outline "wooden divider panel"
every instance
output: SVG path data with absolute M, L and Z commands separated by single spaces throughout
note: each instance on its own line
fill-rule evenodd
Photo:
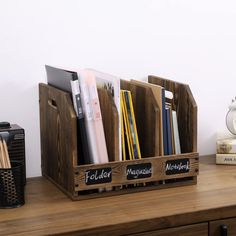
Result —
M 155 100 L 154 94 L 150 88 L 136 84 L 134 84 L 128 81 L 121 80 L 121 88 L 127 90 L 131 91 L 134 110 L 139 141 L 141 153 L 142 158 L 157 156 L 161 156 L 160 145 L 160 121 L 159 117 L 160 115 L 160 111 L 157 103 Z
M 181 150 L 183 153 L 192 152 L 197 152 L 197 106 L 190 89 L 188 85 L 169 80 L 161 78 L 156 76 L 150 75 L 147 80 L 151 83 L 159 85 L 163 87 L 167 90 L 173 92 L 174 98 L 172 105 L 176 110 L 178 119 L 179 133 L 180 138 Z
M 77 165 L 77 119 L 72 104 L 71 98 L 69 94 L 53 87 L 43 84 L 39 84 L 40 113 L 41 146 L 42 168 L 43 175 L 50 178 L 67 190 L 72 192 L 74 189 L 74 178 L 73 167 Z
M 105 89 L 99 88 L 98 91 L 99 98 L 102 116 L 103 123 L 106 142 L 107 149 L 108 153 L 109 161 L 119 161 L 119 118 L 117 109 L 113 99 L 111 93 Z

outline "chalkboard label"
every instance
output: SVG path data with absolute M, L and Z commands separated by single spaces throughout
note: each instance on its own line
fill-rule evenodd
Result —
M 85 181 L 86 185 L 92 185 L 104 183 L 110 183 L 112 180 L 112 172 L 111 168 L 103 168 L 99 169 L 91 169 L 86 171 L 85 174 Z
M 184 173 L 188 173 L 190 169 L 190 162 L 189 158 L 186 158 L 182 159 L 170 160 L 166 161 L 166 164 L 165 169 L 166 175 L 172 175 Z
M 144 178 L 148 178 L 152 176 L 152 167 L 151 163 L 141 163 L 143 164 L 128 165 L 127 168 L 127 180 L 139 179 Z

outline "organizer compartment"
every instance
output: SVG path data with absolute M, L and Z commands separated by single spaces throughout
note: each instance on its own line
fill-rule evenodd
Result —
M 160 154 L 159 139 L 153 138 L 156 136 L 160 137 L 160 124 L 157 118 L 159 110 L 157 105 L 154 100 L 151 89 L 141 89 L 136 86 L 130 85 L 128 81 L 121 81 L 121 88 L 131 90 L 136 117 L 137 127 L 140 139 L 140 147 L 144 152 L 141 160 L 118 161 L 119 151 L 119 136 L 118 125 L 119 117 L 113 100 L 108 92 L 103 90 L 99 90 L 106 142 L 108 150 L 109 163 L 102 164 L 78 165 L 79 154 L 79 147 L 77 144 L 77 118 L 75 114 L 70 94 L 45 84 L 39 84 L 40 111 L 41 148 L 42 164 L 42 174 L 54 183 L 73 200 L 77 200 L 121 194 L 156 189 L 193 184 L 197 184 L 197 179 L 199 164 L 197 149 L 197 107 L 188 85 L 178 83 L 173 81 L 165 80 L 155 76 L 149 76 L 149 82 L 160 85 L 174 93 L 173 107 L 175 106 L 178 117 L 179 130 L 182 154 L 164 156 Z M 141 115 L 138 103 L 146 104 L 145 111 Z M 148 118 L 147 129 L 142 129 L 143 119 Z M 151 116 L 147 115 L 149 112 Z

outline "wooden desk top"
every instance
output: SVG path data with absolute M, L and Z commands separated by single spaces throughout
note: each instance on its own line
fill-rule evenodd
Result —
M 90 234 L 103 235 L 109 234 L 114 236 L 124 233 L 129 234 L 137 232 L 143 232 L 157 229 L 183 225 L 217 219 L 236 216 L 236 166 L 218 166 L 214 164 L 214 158 L 210 157 L 202 157 L 200 163 L 200 172 L 197 185 L 150 191 L 81 201 L 72 201 L 50 182 L 43 177 L 30 179 L 27 184 L 26 189 L 26 204 L 20 208 L 14 209 L 0 209 L 0 235 L 46 235 L 50 234 L 73 235 L 86 235 Z

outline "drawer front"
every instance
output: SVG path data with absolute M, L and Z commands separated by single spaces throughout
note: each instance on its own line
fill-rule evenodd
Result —
M 235 236 L 236 234 L 236 218 L 232 218 L 228 219 L 214 221 L 211 221 L 209 224 L 209 235 L 212 236 Z
M 191 225 L 185 226 L 177 227 L 166 229 L 153 231 L 137 234 L 134 235 L 137 236 L 208 236 L 208 223 L 202 223 L 200 224 Z

